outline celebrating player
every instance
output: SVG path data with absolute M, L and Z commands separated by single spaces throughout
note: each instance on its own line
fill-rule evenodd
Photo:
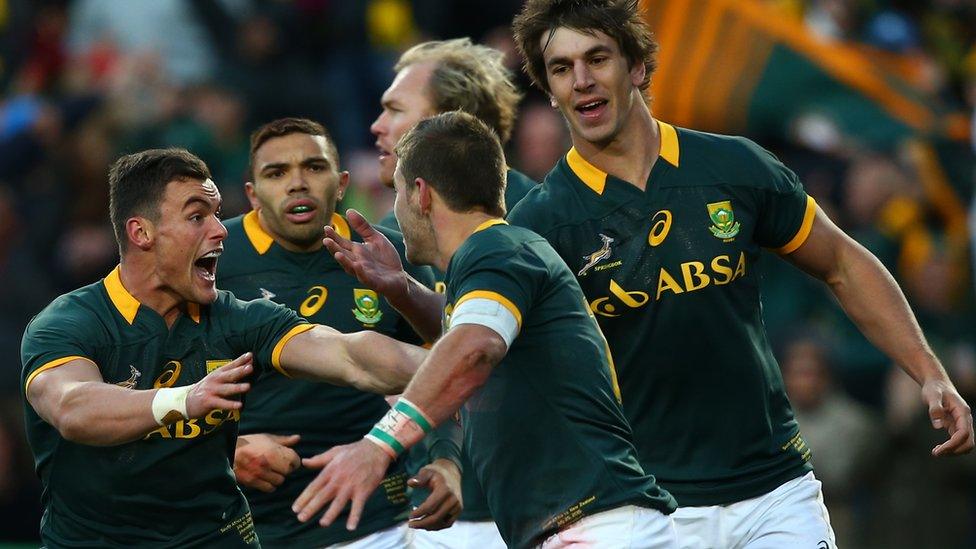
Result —
M 503 222 L 504 161 L 500 144 L 492 131 L 473 116 L 455 111 L 424 120 L 402 138 L 396 149 L 399 159 L 395 175 L 395 213 L 403 230 L 407 257 L 411 263 L 433 265 L 447 273 L 445 331 L 396 407 L 360 442 L 332 450 L 308 461 L 325 468 L 296 501 L 295 510 L 304 521 L 332 501 L 322 521 L 331 522 L 352 499 L 351 517 L 358 518 L 365 496 L 379 481 L 388 463 L 461 407 L 466 450 L 505 543 L 513 547 L 562 547 L 577 543 L 595 547 L 674 547 L 673 529 L 667 516 L 675 503 L 637 464 L 629 429 L 621 411 L 612 360 L 595 321 L 571 272 L 541 237 Z M 328 231 L 330 248 L 338 247 L 337 259 L 348 266 L 359 245 Z
M 645 95 L 653 70 L 656 45 L 632 0 L 529 0 L 514 21 L 514 33 L 528 73 L 566 118 L 574 146 L 537 188 L 510 213 L 509 222 L 530 228 L 546 238 L 575 273 L 616 357 L 625 413 L 633 427 L 639 458 L 680 503 L 674 520 L 682 547 L 769 547 L 834 546 L 832 531 L 809 460 L 811 453 L 800 434 L 784 390 L 781 375 L 765 335 L 761 313 L 757 260 L 765 247 L 826 283 L 864 334 L 919 382 L 935 428 L 948 430 L 949 439 L 932 450 L 936 456 L 965 453 L 973 448 L 973 424 L 969 409 L 930 350 L 898 286 L 876 258 L 837 228 L 804 190 L 795 174 L 750 140 L 679 129 L 653 118 Z
M 275 370 L 283 375 L 313 378 L 381 393 L 400 392 L 427 352 L 371 331 L 345 335 L 327 327 L 309 324 L 285 307 L 263 300 L 244 302 L 215 287 L 215 273 L 227 231 L 218 219 L 221 197 L 204 162 L 183 149 L 148 150 L 119 158 L 110 171 L 110 213 L 121 255 L 120 265 L 102 280 L 59 297 L 31 321 L 24 336 L 22 353 L 27 431 L 43 486 L 41 536 L 46 546 L 100 545 L 129 547 L 151 545 L 227 547 L 259 546 L 247 502 L 238 488 L 230 464 L 248 376 Z
M 328 223 L 349 237 L 348 224 L 334 209 L 350 182 L 348 172 L 340 170 L 337 149 L 323 126 L 309 119 L 283 118 L 264 125 L 251 134 L 251 180 L 245 187 L 253 208 L 252 212 L 226 222 L 228 234 L 216 285 L 243 299 L 265 299 L 286 305 L 310 321 L 327 325 L 345 333 L 372 330 L 409 343 L 423 343 L 404 319 L 373 292 L 345 273 L 322 244 L 322 227 Z M 248 411 L 242 418 L 235 457 L 235 473 L 249 501 L 262 546 L 323 546 L 345 542 L 347 547 L 403 547 L 408 541 L 402 517 L 407 514 L 407 476 L 402 462 L 395 463 L 367 504 L 367 520 L 352 532 L 339 525 L 328 528 L 298 522 L 289 507 L 316 472 L 300 467 L 299 455 L 315 455 L 335 446 L 358 440 L 390 407 L 380 395 L 324 383 L 288 380 L 269 371 L 255 379 L 248 394 Z M 460 494 L 454 495 L 450 488 L 460 483 L 458 460 L 460 433 L 455 441 L 439 441 L 429 449 L 436 461 L 430 465 L 426 450 L 420 480 L 433 485 L 430 502 L 419 501 L 422 512 L 431 506 L 436 512 L 410 522 L 413 527 L 445 527 L 460 509 Z M 428 267 L 410 269 L 413 277 L 432 287 L 434 278 Z M 384 234 L 402 250 L 400 233 L 384 230 Z

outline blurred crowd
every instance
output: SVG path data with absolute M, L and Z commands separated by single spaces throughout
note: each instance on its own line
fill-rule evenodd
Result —
M 184 146 L 208 162 L 223 195 L 225 217 L 245 212 L 249 131 L 280 116 L 305 116 L 324 122 L 338 143 L 343 168 L 351 171 L 351 191 L 344 201 L 376 220 L 388 211 L 393 195 L 379 183 L 370 125 L 380 111 L 378 99 L 393 77 L 392 64 L 405 48 L 421 40 L 466 36 L 504 51 L 526 97 L 507 155 L 512 165 L 539 181 L 570 145 L 561 117 L 524 77 L 507 28 L 520 0 L 152 0 L 0 0 L 0 288 L 0 440 L 0 541 L 29 541 L 37 539 L 39 489 L 23 435 L 19 347 L 25 324 L 56 295 L 102 278 L 118 260 L 108 216 L 106 169 L 119 154 L 152 147 Z M 928 451 L 945 435 L 930 428 L 916 385 L 864 340 L 822 286 L 771 255 L 763 260 L 765 317 L 802 430 L 810 446 L 841 547 L 976 547 L 976 457 L 932 461 Z M 971 405 L 976 403 L 976 324 L 971 244 L 976 215 L 966 216 L 976 173 L 946 172 L 923 145 L 909 140 L 892 150 L 874 150 L 809 119 L 784 135 L 750 135 L 796 171 L 819 204 L 850 234 L 877 255 L 899 281 L 936 352 Z M 976 130 L 976 5 L 968 0 L 758 0 L 779 17 L 800 19 L 820 40 L 856 43 L 888 56 L 930 94 L 968 114 Z M 949 150 L 960 159 L 973 156 L 976 141 L 958 140 Z M 942 176 L 941 188 L 925 182 Z

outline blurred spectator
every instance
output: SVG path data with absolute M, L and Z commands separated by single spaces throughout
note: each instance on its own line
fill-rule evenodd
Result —
M 516 127 L 513 141 L 514 149 L 513 165 L 517 165 L 519 169 L 533 180 L 540 182 L 555 164 L 567 151 L 571 144 L 565 124 L 560 114 L 548 104 L 525 102 L 522 107 Z
M 828 348 L 821 342 L 810 338 L 793 341 L 786 349 L 780 362 L 787 391 L 803 436 L 813 453 L 812 460 L 817 478 L 823 483 L 824 496 L 839 547 L 858 547 L 863 545 L 863 517 L 855 509 L 857 499 L 868 487 L 869 470 L 876 465 L 885 445 L 882 422 L 865 407 L 855 402 L 834 384 Z

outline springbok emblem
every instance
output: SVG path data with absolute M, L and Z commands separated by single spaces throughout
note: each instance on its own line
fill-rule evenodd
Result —
M 115 384 L 119 386 L 128 389 L 133 389 L 137 386 L 137 381 L 141 376 L 141 372 L 135 369 L 134 366 L 130 365 L 130 370 L 131 374 L 129 379 Z
M 599 234 L 602 241 L 602 245 L 601 248 L 587 255 L 583 256 L 585 263 L 576 276 L 582 277 L 594 266 L 598 263 L 608 258 L 612 255 L 611 245 L 614 241 L 614 239 L 603 234 Z

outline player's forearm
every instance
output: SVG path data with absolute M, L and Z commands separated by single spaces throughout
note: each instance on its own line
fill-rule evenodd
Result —
M 428 358 L 418 371 L 402 396 L 420 408 L 432 421 L 435 426 L 453 417 L 467 399 L 486 382 L 494 367 L 504 355 L 506 350 L 501 339 L 496 340 L 465 336 L 462 329 L 451 333 L 451 337 L 446 337 L 436 344 Z
M 891 275 L 875 256 L 858 244 L 852 241 L 837 251 L 836 269 L 826 275 L 825 280 L 850 318 L 870 341 L 914 378 L 920 384 L 929 379 L 947 379 L 947 375 L 924 338 L 922 331 L 901 290 Z
M 355 365 L 352 377 L 351 384 L 360 390 L 383 394 L 397 394 L 403 391 L 413 377 L 420 365 L 428 354 L 425 349 L 398 341 L 378 333 L 367 331 L 346 335 L 349 360 Z
M 154 417 L 152 410 L 153 399 L 158 390 L 132 390 L 101 382 L 86 381 L 72 384 L 63 390 L 55 405 L 56 409 L 49 420 L 65 440 L 93 446 L 114 446 L 140 439 L 159 426 Z
M 404 290 L 396 295 L 387 295 L 387 300 L 411 325 L 418 334 L 426 341 L 430 343 L 434 342 L 441 335 L 441 315 L 445 302 L 444 296 L 428 288 L 404 272 L 403 274 L 406 279 Z

